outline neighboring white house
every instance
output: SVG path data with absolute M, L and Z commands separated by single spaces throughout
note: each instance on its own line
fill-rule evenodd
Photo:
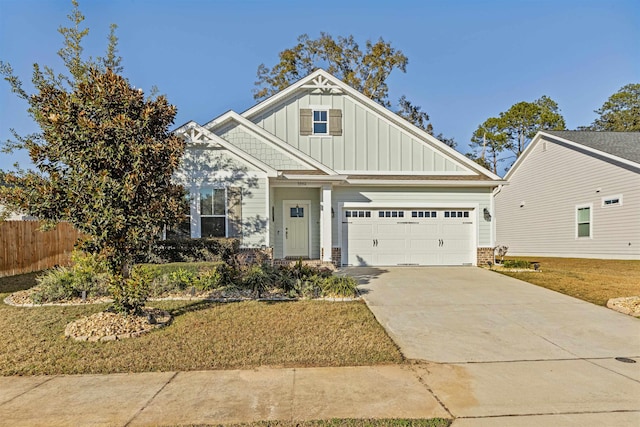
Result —
M 17 213 L 12 211 L 6 212 L 4 205 L 0 205 L 0 218 L 3 218 L 5 214 L 6 215 L 6 219 L 5 217 L 4 220 L 9 221 L 26 221 L 37 220 L 37 218 L 29 215 L 25 215 L 21 213 Z
M 186 139 L 188 146 L 177 179 L 190 190 L 190 232 L 192 237 L 219 236 L 240 237 L 244 247 L 272 247 L 274 258 L 300 258 L 319 259 L 341 265 L 472 265 L 492 259 L 494 245 L 493 190 L 505 181 L 360 93 L 323 70 L 318 70 L 241 114 L 230 111 L 202 125 L 191 121 L 174 131 Z
M 640 132 L 547 131 L 538 133 L 504 178 L 510 183 L 496 191 L 495 198 L 497 225 L 497 244 L 509 246 L 508 255 L 622 259 L 640 259 Z

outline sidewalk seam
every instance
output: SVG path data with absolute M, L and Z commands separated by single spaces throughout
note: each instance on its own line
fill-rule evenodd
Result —
M 151 402 L 161 393 L 168 384 L 172 382 L 175 377 L 179 374 L 179 372 L 175 372 L 171 377 L 170 379 L 166 381 L 148 401 L 134 414 L 132 418 L 127 421 L 128 422 L 124 424 L 124 427 L 126 427 L 130 425 L 140 414 L 144 409 L 148 407 Z
M 4 405 L 11 402 L 16 399 L 34 390 L 58 377 L 59 376 L 53 376 L 40 383 L 21 393 L 3 402 L 0 402 L 0 406 Z
M 439 397 L 435 393 L 422 377 L 418 373 L 414 366 L 410 366 L 410 368 L 414 374 L 417 378 L 419 383 L 423 385 L 434 398 L 438 403 L 449 415 L 454 421 L 457 417 L 453 415 L 449 409 Z
M 296 393 L 295 395 L 296 380 L 297 372 L 296 368 L 293 368 L 292 389 L 291 404 L 291 408 L 290 417 L 291 421 L 294 421 L 295 401 L 295 399 Z

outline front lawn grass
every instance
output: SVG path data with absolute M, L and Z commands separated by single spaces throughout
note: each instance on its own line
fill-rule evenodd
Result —
M 333 302 L 321 301 L 220 303 L 184 301 L 152 301 L 147 305 L 169 310 L 174 317 L 173 323 L 167 327 L 137 338 L 111 342 L 78 342 L 64 338 L 64 327 L 71 321 L 104 310 L 106 305 L 71 306 L 17 307 L 0 304 L 0 375 L 70 374 L 228 369 L 246 369 L 260 366 L 281 367 L 348 366 L 401 363 L 403 358 L 397 347 L 387 335 L 363 302 Z M 2 279 L 0 285 L 5 292 L 9 290 Z M 9 294 L 0 294 L 0 301 Z
M 592 259 L 532 257 L 517 257 L 531 261 L 536 261 L 540 263 L 541 272 L 517 272 L 499 271 L 503 274 L 577 298 L 599 305 L 605 305 L 610 298 L 640 296 L 640 261 L 634 260 L 614 260 Z M 515 259 L 513 256 L 506 259 Z

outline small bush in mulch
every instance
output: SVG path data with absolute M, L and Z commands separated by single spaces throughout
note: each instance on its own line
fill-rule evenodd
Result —
M 32 303 L 39 304 L 66 301 L 83 297 L 91 299 L 109 296 L 109 276 L 105 259 L 97 255 L 85 253 L 77 250 L 71 254 L 72 267 L 57 267 L 47 271 L 36 278 L 37 286 L 30 292 Z
M 530 268 L 530 262 L 526 260 L 516 259 L 512 260 L 504 260 L 502 266 L 505 268 L 510 269 L 508 268 L 515 269 L 526 269 Z

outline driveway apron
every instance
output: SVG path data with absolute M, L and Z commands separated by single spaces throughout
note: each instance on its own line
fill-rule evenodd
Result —
M 359 287 L 368 306 L 407 358 L 415 360 L 419 375 L 456 419 L 453 426 L 546 425 L 603 425 L 599 420 L 608 418 L 616 425 L 640 426 L 640 363 L 624 363 L 632 361 L 640 362 L 640 320 L 490 271 L 473 267 L 417 267 L 348 268 L 344 270 L 362 283 Z

